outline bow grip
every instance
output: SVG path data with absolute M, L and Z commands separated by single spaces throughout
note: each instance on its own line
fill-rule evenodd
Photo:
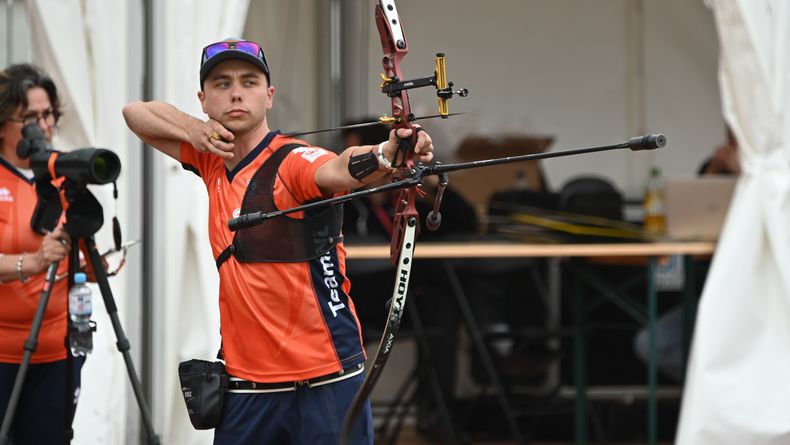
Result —
M 398 150 L 391 162 L 391 166 L 394 168 L 400 168 L 404 167 L 411 168 L 412 164 L 411 162 L 413 157 L 419 131 L 425 131 L 420 128 L 412 126 L 410 123 L 405 126 L 393 126 L 398 143 Z M 398 134 L 398 130 L 402 128 L 412 129 L 412 134 L 405 138 L 401 138 Z

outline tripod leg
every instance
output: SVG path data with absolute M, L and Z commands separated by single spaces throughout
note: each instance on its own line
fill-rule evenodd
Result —
M 159 438 L 155 431 L 152 423 L 150 411 L 144 398 L 140 382 L 134 367 L 130 353 L 130 343 L 124 332 L 119 319 L 115 302 L 107 278 L 107 274 L 96 246 L 93 237 L 85 239 L 91 265 L 101 292 L 104 303 L 116 336 L 118 350 L 122 353 L 129 377 L 148 436 L 149 444 L 159 444 Z
M 59 262 L 53 262 L 47 271 L 46 279 L 36 311 L 34 316 L 29 335 L 24 344 L 24 355 L 18 371 L 5 413 L 0 431 L 0 445 L 5 445 L 9 443 L 9 434 L 13 419 L 30 362 L 32 355 L 37 348 L 40 329 L 55 280 Z

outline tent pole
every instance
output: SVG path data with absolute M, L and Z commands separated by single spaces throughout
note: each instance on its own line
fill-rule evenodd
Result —
M 142 370 L 141 368 L 143 392 L 145 399 L 150 401 L 152 412 L 154 411 L 153 382 L 153 327 L 154 259 L 154 225 L 153 210 L 154 204 L 153 151 L 143 143 L 142 182 L 143 206 L 142 219 L 142 247 L 143 253 L 142 278 L 141 319 L 142 344 L 141 348 Z M 153 99 L 154 52 L 153 19 L 153 0 L 143 0 L 143 52 L 144 74 L 142 92 L 143 100 L 148 101 Z M 141 434 L 141 443 L 146 440 Z M 141 425 L 140 432 L 145 431 Z

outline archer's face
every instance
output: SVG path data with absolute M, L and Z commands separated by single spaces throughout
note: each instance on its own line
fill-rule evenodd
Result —
M 264 73 L 254 66 L 241 60 L 228 60 L 217 65 L 209 74 L 204 83 L 204 90 L 198 93 L 203 110 L 209 117 L 219 122 L 230 131 L 237 135 L 242 135 L 252 132 L 266 124 L 266 113 L 271 109 L 275 90 L 269 86 Z

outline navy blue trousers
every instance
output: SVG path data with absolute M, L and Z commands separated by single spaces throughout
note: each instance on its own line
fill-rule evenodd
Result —
M 66 359 L 60 361 L 43 364 L 34 364 L 29 366 L 16 409 L 10 433 L 11 443 L 15 445 L 40 444 L 64 444 L 65 405 Z M 5 414 L 19 366 L 15 364 L 0 363 L 0 422 Z M 80 373 L 85 357 L 73 358 L 74 372 L 74 388 L 73 407 L 75 410 L 80 388 Z
M 314 387 L 300 386 L 296 391 L 269 393 L 226 393 L 222 422 L 215 430 L 214 445 L 270 444 L 287 445 L 339 444 L 343 420 L 356 392 L 364 378 L 363 373 L 342 381 Z M 352 431 L 350 443 L 354 445 L 373 445 L 373 423 L 369 401 Z

